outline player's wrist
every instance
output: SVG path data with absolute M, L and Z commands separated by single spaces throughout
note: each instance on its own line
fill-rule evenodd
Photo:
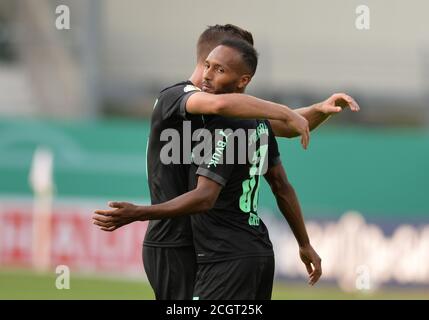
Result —
M 324 102 L 321 102 L 314 104 L 311 108 L 316 112 L 320 114 L 324 114 L 323 115 L 327 114 L 326 110 L 324 110 L 323 105 Z
M 283 107 L 284 107 L 283 111 L 284 115 L 284 119 L 283 120 L 287 122 L 293 121 L 298 113 L 290 108 L 284 105 Z
M 306 249 L 310 247 L 311 247 L 310 241 L 307 237 L 306 239 L 299 240 L 298 243 L 300 249 Z
M 148 214 L 148 210 L 145 209 L 149 207 L 143 206 L 136 206 L 135 211 L 136 222 L 137 221 L 145 221 L 149 219 Z

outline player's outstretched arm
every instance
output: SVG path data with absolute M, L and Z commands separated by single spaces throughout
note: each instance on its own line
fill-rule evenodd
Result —
M 220 115 L 226 117 L 245 119 L 275 119 L 280 120 L 281 126 L 286 126 L 289 133 L 295 136 L 302 136 L 301 143 L 304 149 L 308 147 L 310 136 L 308 122 L 304 117 L 286 106 L 244 94 L 233 93 L 227 94 L 218 94 L 216 95 L 203 92 L 198 92 L 191 95 L 186 102 L 186 112 L 193 114 L 203 114 Z
M 289 224 L 299 245 L 299 252 L 301 259 L 305 265 L 309 276 L 309 284 L 314 285 L 318 280 L 322 274 L 321 259 L 311 245 L 306 229 L 299 202 L 294 189 L 287 179 L 286 173 L 281 163 L 280 163 L 268 169 L 268 170 L 264 177 L 270 185 L 271 189 L 277 200 L 278 207 Z
M 203 176 L 199 176 L 197 187 L 193 190 L 164 203 L 148 206 L 140 206 L 125 202 L 109 202 L 109 206 L 114 209 L 108 210 L 95 210 L 95 214 L 92 218 L 95 225 L 99 226 L 102 231 L 113 231 L 124 225 L 137 221 L 155 220 L 159 219 L 168 218 L 205 212 L 213 207 L 223 186 Z
M 308 120 L 309 126 L 309 130 L 311 131 L 327 120 L 332 115 L 339 113 L 346 108 L 349 107 L 351 111 L 358 112 L 360 108 L 356 101 L 351 97 L 344 93 L 336 93 L 324 101 L 315 104 L 310 106 L 296 109 L 293 110 Z M 290 129 L 286 122 L 279 120 L 270 120 L 270 123 L 276 136 L 286 137 L 290 138 L 298 136 L 295 131 Z

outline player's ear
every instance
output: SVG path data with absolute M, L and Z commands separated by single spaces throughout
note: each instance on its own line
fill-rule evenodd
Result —
M 251 75 L 246 74 L 241 76 L 238 84 L 238 88 L 242 90 L 244 90 L 244 89 L 248 84 L 251 81 L 252 77 Z

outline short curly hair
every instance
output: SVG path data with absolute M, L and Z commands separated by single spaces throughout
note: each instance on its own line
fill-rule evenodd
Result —
M 217 24 L 213 26 L 208 26 L 207 28 L 200 36 L 197 43 L 197 62 L 204 62 L 210 52 L 224 41 L 230 39 L 240 39 L 248 43 L 253 46 L 254 44 L 253 37 L 250 32 L 232 24 L 219 25 Z

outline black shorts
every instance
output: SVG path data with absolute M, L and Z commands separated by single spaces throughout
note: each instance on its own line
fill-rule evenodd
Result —
M 198 266 L 193 299 L 198 300 L 270 300 L 272 292 L 274 272 L 274 256 L 266 257 L 249 257 L 212 263 L 200 263 Z
M 195 251 L 193 246 L 181 247 L 154 247 L 143 245 L 143 263 L 149 281 L 154 291 L 157 300 L 188 300 L 192 299 L 196 270 L 196 264 Z

